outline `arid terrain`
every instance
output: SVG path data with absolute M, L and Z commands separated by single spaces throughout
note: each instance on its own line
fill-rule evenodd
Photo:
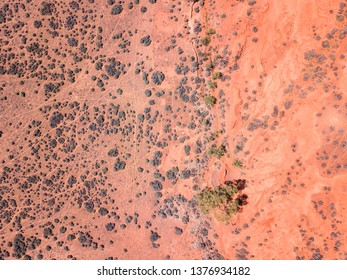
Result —
M 347 259 L 347 137 L 347 68 L 347 1 L 319 0 L 135 0 L 15 1 L 5 0 L 0 3 L 0 194 L 0 259 L 294 259 Z

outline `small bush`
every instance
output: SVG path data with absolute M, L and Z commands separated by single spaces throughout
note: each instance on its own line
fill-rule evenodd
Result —
M 203 190 L 198 194 L 197 194 L 195 198 L 199 207 L 204 214 L 214 214 L 218 221 L 227 222 L 230 218 L 230 217 L 238 212 L 240 208 L 238 201 L 235 197 L 238 193 L 237 187 L 232 185 L 228 185 L 224 186 L 219 186 L 213 189 L 209 188 Z
M 219 79 L 221 78 L 222 74 L 221 72 L 214 72 L 212 75 L 212 79 L 214 80 Z
M 215 30 L 211 28 L 211 29 L 208 30 L 206 34 L 208 35 L 212 35 L 216 33 L 216 31 Z
M 223 156 L 225 155 L 226 151 L 226 150 L 225 146 L 221 145 L 218 147 L 215 145 L 213 145 L 207 152 L 208 155 L 212 155 L 218 158 L 219 159 Z
M 238 160 L 239 159 L 234 159 L 233 164 L 234 167 L 238 168 L 242 168 L 243 166 L 243 165 L 242 161 Z
M 220 134 L 224 131 L 221 130 L 219 130 L 210 134 L 209 139 L 211 141 L 215 140 L 219 135 Z
M 208 83 L 208 85 L 210 89 L 214 89 L 217 88 L 217 83 L 214 81 L 210 80 Z
M 206 46 L 211 42 L 211 38 L 208 36 L 205 37 L 200 40 L 200 42 L 201 44 Z
M 214 96 L 210 95 L 205 95 L 204 99 L 205 103 L 207 106 L 211 106 L 216 104 L 217 100 Z

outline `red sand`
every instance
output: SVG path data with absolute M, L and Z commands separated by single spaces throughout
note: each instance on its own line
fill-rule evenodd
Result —
M 241 136 L 247 138 L 243 150 L 235 156 L 243 161 L 245 167 L 240 171 L 232 167 L 233 158 L 223 160 L 224 164 L 219 181 L 242 177 L 248 181 L 247 193 L 249 197 L 249 203 L 237 217 L 233 223 L 227 226 L 217 223 L 213 225 L 220 237 L 217 242 L 217 247 L 226 258 L 235 258 L 241 248 L 245 249 L 243 257 L 258 259 L 273 259 L 318 258 L 318 252 L 325 259 L 346 259 L 346 189 L 347 174 L 346 155 L 347 103 L 343 92 L 346 86 L 345 71 L 345 60 L 346 43 L 345 39 L 339 39 L 339 34 L 346 29 L 345 24 L 337 21 L 335 15 L 339 7 L 336 1 L 258 1 L 252 8 L 252 14 L 249 18 L 244 15 L 250 7 L 236 1 L 215 4 L 216 14 L 226 13 L 225 20 L 210 14 L 208 24 L 224 35 L 214 46 L 221 51 L 227 43 L 233 55 L 243 52 L 238 62 L 240 69 L 232 73 L 229 85 L 224 87 L 230 105 L 225 113 L 229 147 L 232 151 Z M 253 131 L 247 130 L 249 124 L 255 117 L 265 122 L 267 129 L 259 128 Z M 319 55 L 325 55 L 325 62 L 318 64 L 316 57 L 309 61 L 304 59 L 304 54 L 312 50 Z M 338 29 L 330 41 L 330 47 L 322 48 L 322 42 L 334 28 Z M 324 77 L 318 78 L 317 66 L 320 66 L 319 72 L 327 72 Z M 278 109 L 278 116 L 272 115 L 275 105 Z M 256 34 L 251 30 L 255 27 L 259 28 Z M 230 34 L 236 30 L 238 35 L 234 37 Z M 327 159 L 321 159 L 323 152 L 327 155 Z M 213 181 L 213 172 L 212 179 L 208 174 L 205 179 Z M 310 75 L 308 79 L 304 79 L 305 73 Z M 315 36 L 321 36 L 321 40 L 316 40 Z M 257 38 L 256 43 L 251 40 Z

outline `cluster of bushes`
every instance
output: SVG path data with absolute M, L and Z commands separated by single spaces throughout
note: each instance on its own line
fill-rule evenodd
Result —
M 211 42 L 211 38 L 210 36 L 215 34 L 216 33 L 214 29 L 210 29 L 206 32 L 206 36 L 204 37 L 200 40 L 201 44 L 206 46 Z

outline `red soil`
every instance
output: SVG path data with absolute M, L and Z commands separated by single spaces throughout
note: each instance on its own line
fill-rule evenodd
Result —
M 208 25 L 224 35 L 214 45 L 220 52 L 228 43 L 232 55 L 238 53 L 242 56 L 238 61 L 239 69 L 230 75 L 229 86 L 223 85 L 230 106 L 225 114 L 229 147 L 232 151 L 241 137 L 247 138 L 243 151 L 235 155 L 245 164 L 241 171 L 232 166 L 233 158 L 223 160 L 219 182 L 241 177 L 248 181 L 247 193 L 250 202 L 229 226 L 216 222 L 213 226 L 220 236 L 216 246 L 225 257 L 234 259 L 241 248 L 245 249 L 243 258 L 272 259 L 318 258 L 320 253 L 324 259 L 346 258 L 346 225 L 345 221 L 347 168 L 346 120 L 347 106 L 344 90 L 346 86 L 345 71 L 346 40 L 338 37 L 346 28 L 345 22 L 338 22 L 335 16 L 340 6 L 334 1 L 275 1 L 259 1 L 251 8 L 252 16 L 245 16 L 250 7 L 236 1 L 212 4 L 208 9 L 216 8 L 215 14 L 227 14 L 224 19 L 208 13 Z M 266 129 L 259 128 L 253 131 L 247 129 L 254 118 L 262 120 L 266 125 Z M 330 47 L 323 48 L 322 41 L 336 28 L 335 33 L 329 41 Z M 305 60 L 305 52 L 314 51 L 317 56 L 309 60 Z M 324 62 L 318 62 L 318 55 L 324 55 Z M 214 176 L 212 171 L 212 179 L 207 175 L 206 179 L 213 182 Z M 236 29 L 238 36 L 230 35 Z M 273 113 L 276 105 L 279 113 Z M 259 29 L 255 34 L 253 27 Z

